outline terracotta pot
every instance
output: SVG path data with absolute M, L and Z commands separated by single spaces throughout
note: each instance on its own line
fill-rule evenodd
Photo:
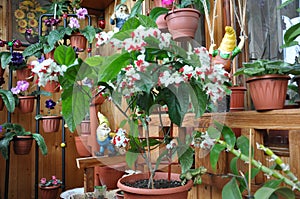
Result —
M 75 145 L 77 150 L 77 154 L 78 153 L 80 157 L 90 157 L 92 155 L 91 152 L 91 147 L 87 145 L 88 137 L 89 136 L 76 136 L 74 137 L 75 141 Z
M 49 133 L 52 132 L 57 132 L 59 129 L 60 124 L 61 116 L 43 116 L 42 119 L 42 123 L 44 131 L 45 132 Z
M 19 110 L 23 113 L 29 113 L 33 112 L 34 108 L 35 96 L 19 96 L 18 99 L 19 97 L 19 102 L 18 106 Z
M 125 173 L 125 163 L 123 164 L 119 164 L 108 166 L 99 167 L 95 167 L 96 173 L 97 175 L 98 173 L 99 180 L 101 185 L 106 185 L 107 189 L 108 190 L 117 189 L 117 185 L 118 181 Z
M 230 88 L 232 92 L 230 98 L 230 111 L 232 112 L 239 111 L 243 111 L 245 109 L 244 102 L 245 91 L 248 90 L 244 87 L 238 86 L 236 87 L 232 87 Z
M 200 15 L 200 13 L 198 10 L 190 8 L 180 8 L 182 9 L 177 9 L 169 11 L 166 15 L 166 19 L 169 32 L 171 33 L 174 40 L 179 41 L 185 41 L 188 39 L 193 39 L 198 27 Z
M 0 97 L 0 111 L 2 111 L 4 107 L 4 103 L 2 97 Z
M 82 51 L 86 49 L 87 41 L 87 39 L 80 33 L 73 33 L 70 37 L 70 44 L 73 48 L 74 47 L 78 48 L 79 51 Z
M 23 68 L 25 69 L 16 70 L 16 76 L 18 80 L 33 81 L 33 76 L 31 70 L 32 69 L 27 68 Z
M 13 144 L 14 153 L 18 155 L 24 155 L 29 153 L 31 149 L 32 145 L 32 143 L 33 139 L 31 135 L 27 135 L 29 136 L 15 136 L 13 140 L 14 141 Z
M 166 33 L 168 32 L 168 28 L 167 21 L 165 19 L 166 14 L 164 14 L 160 15 L 156 20 L 156 23 L 158 27 L 161 31 L 161 32 Z
M 155 189 L 146 189 L 130 187 L 123 184 L 125 182 L 133 182 L 137 180 L 144 179 L 148 179 L 149 175 L 147 174 L 136 174 L 128 176 L 127 176 L 120 179 L 117 184 L 119 188 L 123 191 L 124 191 L 124 198 L 137 199 L 143 198 L 144 199 L 165 199 L 169 198 L 176 199 L 183 199 L 187 198 L 188 194 L 188 191 L 192 188 L 193 184 L 193 181 L 189 181 L 186 185 L 178 187 L 173 188 Z M 167 179 L 168 173 L 160 172 L 156 172 L 154 179 Z M 171 179 L 172 180 L 176 180 L 180 181 L 180 177 L 179 179 L 180 174 L 173 174 L 172 172 Z
M 56 199 L 57 197 L 58 192 L 60 187 L 60 185 L 56 185 L 58 186 L 43 187 L 39 186 L 41 192 L 39 193 L 41 193 L 40 196 L 41 194 L 41 199 Z
M 57 92 L 61 91 L 60 90 L 60 86 L 58 82 L 54 81 L 48 81 L 45 86 L 44 89 L 44 90 L 52 93 Z
M 81 129 L 81 135 L 90 135 L 91 133 L 90 124 L 90 120 L 83 120 L 80 125 Z
M 285 101 L 286 97 L 288 81 L 291 78 L 287 75 L 263 75 L 265 76 L 252 77 L 250 78 L 246 81 L 249 85 L 249 89 L 251 97 L 252 100 L 256 110 L 267 110 L 282 109 L 284 106 Z
M 116 199 L 124 199 L 124 195 L 122 190 L 118 190 L 115 194 Z

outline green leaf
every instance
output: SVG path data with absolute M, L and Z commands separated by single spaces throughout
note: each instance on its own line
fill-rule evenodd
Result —
M 235 134 L 233 132 L 229 127 L 220 123 L 216 121 L 214 122 L 218 130 L 221 131 L 223 137 L 225 142 L 232 148 L 235 146 L 236 140 Z
M 203 90 L 201 85 L 200 83 L 192 82 L 190 84 L 193 90 L 194 91 L 190 93 L 191 95 L 191 101 L 193 105 L 195 116 L 196 118 L 201 117 L 204 113 L 206 109 L 208 102 L 208 97 L 206 93 L 207 92 Z
M 153 20 L 147 16 L 139 14 L 138 17 L 138 19 L 141 25 L 145 27 L 157 27 L 157 26 L 154 20 Z
M 286 31 L 284 35 L 284 39 L 285 43 L 290 43 L 290 42 L 295 40 L 300 34 L 300 23 L 298 23 L 292 26 Z
M 131 152 L 130 150 L 126 152 L 125 157 L 127 164 L 130 168 L 134 169 L 135 163 L 138 157 L 139 153 Z
M 284 187 L 280 187 L 273 189 L 275 188 L 266 187 L 262 187 L 256 191 L 254 195 L 255 198 L 267 198 L 271 197 L 274 193 L 278 193 L 283 196 L 284 196 L 283 198 L 295 199 L 295 195 L 294 193 L 290 188 Z
M 2 69 L 5 69 L 11 61 L 11 59 L 12 57 L 10 52 L 2 51 L 4 52 L 0 52 L 1 62 Z
M 150 12 L 149 16 L 153 21 L 157 21 L 156 20 L 160 15 L 168 13 L 169 10 L 166 8 L 160 7 L 157 7 L 153 8 Z
M 207 130 L 209 137 L 213 139 L 219 139 L 221 136 L 221 132 L 219 131 L 215 128 L 211 126 L 209 126 Z
M 24 57 L 28 57 L 33 55 L 39 51 L 41 51 L 43 48 L 43 44 L 39 42 L 40 43 L 35 43 L 30 45 L 24 49 L 23 53 L 22 53 Z
M 47 155 L 48 151 L 47 146 L 46 146 L 44 138 L 43 139 L 42 135 L 38 134 L 34 134 L 36 133 L 32 134 L 32 137 L 36 140 L 37 144 L 39 147 L 43 155 Z
M 94 27 L 90 26 L 86 26 L 83 30 L 80 30 L 81 34 L 83 34 L 86 38 L 88 41 L 88 43 L 92 43 L 95 37 L 96 33 L 96 31 Z
M 7 109 L 10 113 L 14 112 L 15 106 L 16 106 L 15 101 L 15 99 L 11 91 L 4 90 L 0 89 L 0 95 Z
M 234 157 L 230 162 L 230 169 L 233 174 L 238 176 L 239 175 L 239 171 L 237 166 L 237 162 L 239 158 L 238 157 Z
M 210 160 L 211 166 L 214 171 L 216 171 L 216 168 L 217 164 L 220 154 L 225 148 L 225 146 L 219 144 L 215 144 L 212 148 L 210 152 Z
M 103 57 L 99 56 L 92 56 L 94 57 L 89 57 L 85 59 L 85 63 L 89 65 L 90 66 L 96 66 L 101 65 L 104 59 Z
M 134 5 L 131 9 L 131 13 L 130 14 L 129 19 L 135 16 L 140 13 L 141 13 L 142 9 L 142 5 L 144 0 L 139 0 L 137 1 L 136 1 Z
M 194 158 L 194 156 L 193 158 L 194 152 L 192 148 L 188 146 L 189 147 L 187 147 L 182 148 L 181 146 L 181 150 L 178 150 L 178 157 L 180 164 L 181 168 L 181 172 L 184 173 L 192 167 Z
M 76 54 L 74 50 L 70 45 L 69 47 L 62 45 L 61 45 L 57 47 L 54 52 L 54 58 L 59 65 L 64 65 L 69 66 L 75 62 L 76 58 Z
M 247 156 L 249 156 L 249 139 L 246 137 L 242 135 L 243 136 L 240 136 L 237 140 L 237 147 L 240 149 L 241 153 Z M 251 146 L 251 154 L 254 154 L 253 148 Z
M 5 159 L 8 159 L 8 149 L 10 141 L 12 141 L 14 136 L 16 135 L 13 133 L 6 133 L 4 139 L 3 137 L 0 141 L 0 150 L 2 154 Z
M 62 34 L 57 30 L 54 30 L 50 31 L 50 32 L 47 38 L 47 41 L 49 45 L 50 46 L 52 47 L 53 46 L 60 40 L 63 38 Z
M 115 34 L 112 38 L 116 38 L 116 35 L 119 35 L 124 33 L 125 32 L 131 33 L 131 32 L 139 26 L 140 26 L 141 23 L 140 22 L 136 17 L 132 17 L 134 18 L 129 18 L 124 24 L 122 27 L 121 31 L 116 33 Z M 129 35 L 130 37 L 130 34 Z
M 237 182 L 235 177 L 234 177 L 223 187 L 222 192 L 222 199 L 242 199 L 242 196 L 238 187 Z M 260 197 L 259 197 L 257 198 L 262 198 Z

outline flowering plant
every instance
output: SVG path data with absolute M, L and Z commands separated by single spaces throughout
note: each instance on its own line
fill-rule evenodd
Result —
M 36 83 L 39 86 L 45 86 L 48 81 L 52 81 L 59 82 L 58 80 L 59 76 L 63 76 L 67 68 L 65 65 L 59 65 L 52 59 L 51 58 L 45 59 L 42 57 L 41 59 L 32 61 L 31 63 L 32 67 L 32 72 L 37 75 L 38 79 L 37 77 Z
M 52 111 L 55 107 L 56 105 L 56 101 L 55 103 L 52 99 L 49 99 L 45 101 L 45 107 L 48 109 L 47 114 L 50 115 L 51 113 L 51 109 Z
M 8 65 L 12 70 L 16 70 L 25 68 L 27 66 L 25 58 L 24 58 L 22 53 L 18 52 L 13 52 L 11 53 L 7 51 L 2 51 L 4 52 L 0 52 L 1 64 L 3 69 Z
M 40 187 L 44 187 L 57 186 L 62 184 L 62 181 L 56 178 L 56 176 L 52 176 L 52 177 L 51 179 L 47 181 L 47 179 L 45 178 L 41 178 L 39 186 L 40 184 Z

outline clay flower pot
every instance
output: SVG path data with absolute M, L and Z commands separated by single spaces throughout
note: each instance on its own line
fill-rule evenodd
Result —
M 58 186 L 53 186 L 45 187 L 39 186 L 41 193 L 40 191 L 41 195 L 40 193 L 41 196 L 41 199 L 56 199 L 57 197 L 58 192 L 60 187 L 60 185 L 56 185 Z
M 154 189 L 137 188 L 131 187 L 125 185 L 124 182 L 134 182 L 137 180 L 146 179 L 150 178 L 148 174 L 132 174 L 134 175 L 127 176 L 120 179 L 119 180 L 117 185 L 124 193 L 124 198 L 137 199 L 141 198 L 146 199 L 162 199 L 166 198 L 179 199 L 186 199 L 188 195 L 188 191 L 192 188 L 193 184 L 193 181 L 188 181 L 188 183 L 183 186 L 176 187 L 172 188 Z M 168 173 L 160 172 L 156 172 L 154 179 L 167 179 Z M 180 174 L 172 174 L 171 176 L 171 180 L 175 180 L 180 181 L 180 177 L 179 179 Z
M 44 132 L 50 133 L 51 132 L 57 132 L 59 129 L 60 124 L 61 116 L 44 116 L 40 119 L 42 119 L 42 124 Z
M 166 14 L 163 14 L 157 17 L 159 18 L 156 19 L 156 23 L 158 27 L 161 31 L 162 32 L 166 33 L 169 32 L 168 29 L 167 21 L 165 19 Z
M 60 86 L 58 82 L 54 81 L 48 81 L 45 86 L 44 89 L 44 90 L 52 93 L 57 92 L 61 91 L 60 90 Z
M 248 78 L 246 82 L 249 84 L 249 89 L 252 101 L 253 101 L 256 110 L 267 110 L 282 109 L 284 106 L 287 91 L 288 81 L 291 78 L 287 75 L 275 75 L 269 74 L 271 75 L 266 75 Z
M 79 49 L 79 51 L 82 51 L 86 49 L 87 41 L 87 39 L 80 33 L 73 33 L 70 37 L 70 45 L 73 47 L 75 47 Z
M 86 136 L 76 136 L 74 137 L 75 141 L 75 144 L 77 152 L 78 153 L 80 157 L 90 157 L 92 155 L 91 152 L 91 147 L 87 145 L 88 137 L 88 136 L 84 135 Z
M 27 135 L 29 136 L 15 136 L 13 140 L 13 145 L 14 153 L 18 155 L 24 155 L 29 153 L 31 149 L 32 145 L 32 143 L 33 139 L 31 135 Z
M 21 112 L 24 113 L 29 113 L 33 112 L 35 99 L 35 96 L 21 96 L 17 97 L 19 98 L 19 103 L 18 107 Z
M 125 164 L 119 164 L 108 166 L 99 167 L 95 167 L 96 173 L 97 175 L 98 173 L 99 180 L 101 185 L 106 185 L 107 189 L 107 190 L 111 190 L 119 188 L 117 186 L 118 181 L 125 173 L 125 165 L 127 164 L 123 163 Z
M 244 104 L 245 91 L 248 90 L 245 87 L 241 86 L 235 86 L 237 87 L 232 87 L 230 88 L 232 92 L 230 98 L 230 111 L 232 112 L 239 111 L 243 111 L 245 109 Z
M 198 10 L 190 8 L 183 8 L 179 9 L 175 9 L 170 11 L 166 14 L 165 19 L 166 19 L 169 32 L 171 33 L 174 40 L 179 41 L 184 41 L 188 39 L 193 39 L 195 35 L 196 31 L 198 27 L 200 17 L 200 13 Z
M 32 69 L 30 69 L 26 67 L 27 68 L 16 70 L 16 76 L 18 80 L 20 80 L 33 81 L 33 76 L 31 70 Z

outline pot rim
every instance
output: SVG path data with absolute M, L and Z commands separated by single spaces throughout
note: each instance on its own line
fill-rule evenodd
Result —
M 133 181 L 129 179 L 131 179 L 133 175 L 136 176 L 138 176 L 137 179 L 143 179 L 148 178 L 149 174 L 147 173 L 141 173 L 139 174 L 135 174 L 120 178 L 117 184 L 118 188 L 125 192 L 134 193 L 140 193 L 143 195 L 162 195 L 172 193 L 177 193 L 190 190 L 193 185 L 193 181 L 191 180 L 188 181 L 187 184 L 186 184 L 182 186 L 171 188 L 156 189 L 136 188 L 127 186 L 121 183 L 128 180 L 129 181 Z M 179 179 L 180 174 L 172 173 L 171 174 L 171 179 L 180 181 L 180 177 Z M 162 172 L 157 172 L 155 173 L 166 177 L 167 177 L 168 173 Z M 155 175 L 154 179 L 159 179 L 156 174 L 156 177 Z
M 194 12 L 198 14 L 200 18 L 201 15 L 199 10 L 192 8 L 175 8 L 177 9 L 172 9 L 165 14 L 164 19 L 166 20 L 167 17 L 172 14 L 180 12 Z
M 37 97 L 35 96 L 18 96 L 19 99 L 35 99 Z
M 20 136 L 22 135 L 16 136 L 18 135 L 14 136 L 14 139 L 33 139 L 32 135 L 24 135 Z
M 268 74 L 266 75 L 256 76 L 248 78 L 246 81 L 248 83 L 250 83 L 252 81 L 266 79 L 283 79 L 288 80 L 292 78 L 288 75 L 272 74 Z
M 62 116 L 50 115 L 52 116 L 43 116 L 42 115 L 41 120 L 54 119 L 62 119 Z

